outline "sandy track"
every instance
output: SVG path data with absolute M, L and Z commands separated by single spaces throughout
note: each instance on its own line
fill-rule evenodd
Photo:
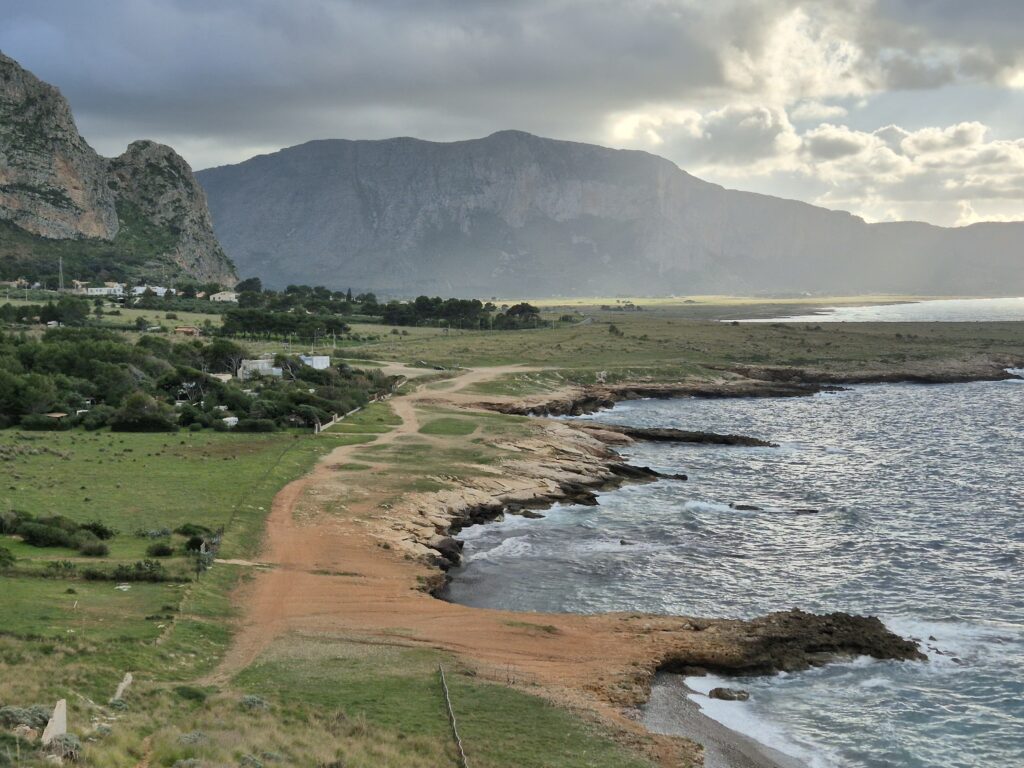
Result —
M 385 548 L 368 530 L 366 519 L 374 515 L 382 500 L 373 487 L 355 486 L 351 477 L 331 469 L 367 449 L 365 444 L 339 447 L 323 458 L 309 474 L 286 485 L 275 497 L 267 520 L 264 549 L 258 560 L 272 569 L 253 569 L 251 580 L 237 593 L 243 616 L 230 650 L 207 682 L 223 683 L 250 664 L 277 639 L 294 632 L 410 646 L 425 646 L 452 653 L 487 676 L 501 678 L 510 667 L 520 681 L 539 684 L 545 693 L 564 703 L 592 710 L 616 728 L 625 741 L 636 741 L 664 765 L 688 765 L 694 754 L 691 743 L 651 735 L 622 714 L 621 704 L 634 702 L 648 682 L 652 660 L 662 656 L 670 635 L 678 648 L 680 633 L 689 634 L 685 619 L 613 615 L 522 614 L 465 607 L 438 600 L 418 588 L 424 579 L 437 575 L 433 568 Z M 481 399 L 464 391 L 477 383 L 530 368 L 508 367 L 464 370 L 449 386 L 392 398 L 390 403 L 403 422 L 371 443 L 376 446 L 412 439 L 422 441 L 417 405 L 440 404 L 464 406 Z

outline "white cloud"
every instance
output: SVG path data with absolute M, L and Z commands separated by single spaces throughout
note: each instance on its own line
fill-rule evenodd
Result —
M 789 111 L 789 115 L 792 120 L 801 122 L 806 121 L 818 121 L 846 117 L 849 111 L 844 107 L 837 105 L 830 105 L 815 101 L 804 101 Z

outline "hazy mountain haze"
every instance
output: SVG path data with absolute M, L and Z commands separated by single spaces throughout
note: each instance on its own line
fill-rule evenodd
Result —
M 660 294 L 706 292 L 755 293 L 797 291 L 852 293 L 873 291 L 930 294 L 994 294 L 1024 290 L 1023 224 L 985 224 L 951 230 L 921 223 L 867 224 L 859 217 L 790 200 L 731 190 L 700 180 L 665 159 L 648 153 L 542 138 L 518 131 L 502 131 L 478 140 L 440 143 L 404 138 L 374 141 L 322 140 L 196 174 L 207 193 L 217 235 L 242 275 L 259 274 L 270 286 L 303 283 L 376 290 L 391 294 L 526 295 Z

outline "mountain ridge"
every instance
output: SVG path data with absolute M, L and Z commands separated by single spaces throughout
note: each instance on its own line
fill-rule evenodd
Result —
M 852 214 L 760 194 L 730 190 L 691 175 L 667 159 L 648 153 L 545 138 L 509 129 L 484 138 L 441 143 L 406 137 L 377 140 L 320 139 L 195 174 L 207 192 L 217 235 L 243 272 L 259 274 L 268 284 L 321 283 L 409 296 L 419 293 L 569 295 L 808 291 L 842 293 L 879 292 L 954 294 L 992 294 L 1024 288 L 1019 245 L 1024 242 L 1024 223 L 1003 223 L 948 229 L 916 222 L 870 224 Z

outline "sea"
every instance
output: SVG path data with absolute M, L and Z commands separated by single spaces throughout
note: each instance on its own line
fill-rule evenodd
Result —
M 815 768 L 1022 768 L 1024 753 L 1024 379 L 939 385 L 869 384 L 805 398 L 629 401 L 590 418 L 612 423 L 745 434 L 775 441 L 777 449 L 637 442 L 623 451 L 629 462 L 689 476 L 689 480 L 627 486 L 601 495 L 599 507 L 557 505 L 540 520 L 517 517 L 464 529 L 464 565 L 453 571 L 447 599 L 474 606 L 519 610 L 591 613 L 623 610 L 714 617 L 752 617 L 793 607 L 819 612 L 838 610 L 879 616 L 892 631 L 917 640 L 928 662 L 883 662 L 862 658 L 796 673 L 740 679 L 687 678 L 691 697 L 709 716 Z M 717 685 L 739 686 L 751 693 L 749 702 L 721 702 L 702 695 Z
M 827 307 L 813 313 L 771 318 L 746 319 L 740 322 L 769 323 L 786 321 L 797 322 L 987 322 L 1024 320 L 1024 297 L 926 300 L 900 303 L 858 306 L 854 305 Z

